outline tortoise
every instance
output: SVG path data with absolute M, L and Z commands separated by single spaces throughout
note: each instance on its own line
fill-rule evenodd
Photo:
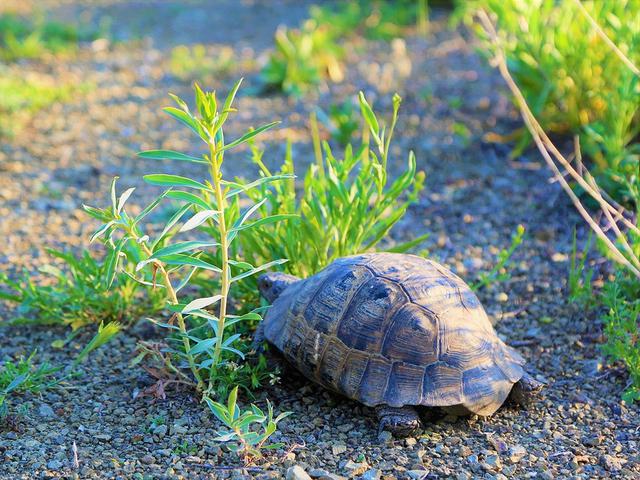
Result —
M 263 345 L 264 340 L 275 347 L 305 376 L 326 388 L 376 409 L 379 419 L 379 431 L 387 430 L 397 436 L 406 436 L 421 426 L 416 406 L 439 407 L 457 415 L 468 414 L 488 416 L 494 413 L 510 395 L 517 404 L 527 404 L 541 390 L 542 384 L 524 371 L 524 358 L 499 338 L 474 292 L 457 276 L 438 263 L 415 255 L 391 253 L 367 253 L 338 259 L 318 273 L 305 279 L 278 272 L 264 274 L 257 280 L 261 293 L 272 305 L 257 330 L 254 345 Z

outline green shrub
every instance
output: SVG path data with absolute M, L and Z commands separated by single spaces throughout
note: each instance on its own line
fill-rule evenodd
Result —
M 343 74 L 340 62 L 343 52 L 336 42 L 329 28 L 312 20 L 307 20 L 300 29 L 288 29 L 282 26 L 277 30 L 274 38 L 275 48 L 261 74 L 263 80 L 266 85 L 292 95 L 300 95 L 321 82 L 325 77 L 335 81 L 341 81 Z
M 42 78 L 25 78 L 9 73 L 0 66 L 0 135 L 11 135 L 18 132 L 32 116 L 36 112 L 56 102 L 64 101 L 70 98 L 77 87 L 67 84 L 57 84 L 52 81 L 46 81 Z M 85 90 L 86 86 L 81 86 L 79 90 Z
M 640 129 L 640 80 L 621 60 L 599 36 L 574 1 L 557 2 L 553 0 L 522 1 L 515 0 L 478 0 L 470 2 L 460 2 L 459 15 L 470 19 L 477 8 L 484 8 L 494 16 L 508 61 L 509 69 L 536 117 L 547 132 L 559 134 L 580 133 L 584 152 L 596 165 L 593 171 L 603 188 L 620 199 L 633 199 L 636 203 L 640 202 L 640 197 L 633 193 L 633 187 L 639 180 L 640 145 L 637 140 Z M 613 1 L 582 1 L 584 7 L 619 48 L 636 64 L 640 62 L 640 2 L 633 0 Z M 484 50 L 489 57 L 496 52 L 490 42 L 484 42 Z M 518 151 L 529 143 L 531 137 L 523 135 Z M 479 27 L 480 37 L 487 39 Z
M 157 287 L 165 290 L 171 315 L 169 320 L 154 322 L 169 332 L 166 349 L 146 344 L 138 360 L 151 355 L 163 367 L 162 372 L 176 381 L 191 384 L 205 397 L 218 395 L 230 387 L 226 382 L 238 361 L 244 360 L 247 342 L 233 326 L 239 323 L 260 320 L 260 308 L 241 315 L 232 314 L 229 292 L 232 285 L 248 277 L 286 261 L 273 257 L 263 265 L 255 266 L 244 261 L 233 247 L 249 232 L 261 225 L 267 225 L 292 217 L 284 212 L 252 219 L 260 204 L 240 210 L 235 209 L 239 196 L 266 183 L 288 179 L 290 175 L 264 177 L 257 181 L 245 184 L 224 179 L 222 168 L 226 151 L 244 143 L 273 126 L 274 122 L 248 132 L 234 141 L 226 142 L 222 127 L 233 111 L 232 104 L 241 82 L 237 82 L 223 103 L 219 105 L 214 92 L 204 92 L 195 84 L 196 111 L 192 112 L 183 100 L 173 95 L 178 108 L 168 107 L 164 111 L 192 131 L 206 145 L 207 153 L 196 156 L 168 150 L 155 150 L 139 153 L 140 157 L 153 160 L 166 159 L 191 162 L 203 166 L 203 175 L 199 180 L 168 174 L 152 174 L 144 176 L 145 182 L 167 189 L 134 218 L 128 214 L 124 206 L 135 189 L 130 188 L 117 195 L 115 178 L 111 188 L 111 206 L 102 209 L 85 206 L 86 212 L 104 223 L 92 237 L 101 240 L 109 249 L 105 284 L 110 285 L 116 273 L 121 267 L 121 254 L 127 244 L 140 247 L 140 259 L 123 258 L 134 266 L 137 272 L 148 271 L 157 281 Z M 141 221 L 166 199 L 178 200 L 183 204 L 166 223 L 162 233 L 145 235 Z M 206 297 L 188 301 L 181 291 L 188 285 L 196 271 L 212 274 L 216 277 Z M 205 240 L 172 241 L 177 234 L 197 231 L 208 236 Z M 131 277 L 148 286 L 149 281 L 135 272 Z M 207 251 L 215 255 L 204 256 Z
M 113 280 L 113 285 L 108 285 L 105 281 L 106 271 L 113 267 L 107 262 L 101 262 L 95 259 L 85 250 L 78 258 L 72 254 L 47 248 L 48 253 L 65 264 L 62 269 L 52 265 L 43 266 L 40 271 L 48 276 L 49 283 L 37 284 L 28 272 L 24 272 L 21 278 L 13 280 L 6 274 L 0 272 L 0 284 L 4 284 L 12 292 L 0 292 L 0 298 L 18 304 L 17 313 L 19 317 L 12 323 L 27 323 L 43 325 L 62 325 L 69 326 L 74 330 L 91 325 L 98 325 L 103 322 L 108 323 L 117 322 L 126 326 L 134 323 L 144 315 L 159 311 L 164 306 L 164 292 L 155 289 L 145 296 L 138 283 L 124 273 L 118 274 Z M 129 248 L 121 253 L 134 261 L 141 256 L 137 248 Z
M 423 187 L 424 174 L 416 171 L 415 156 L 410 152 L 406 171 L 392 181 L 388 178 L 388 160 L 391 140 L 401 100 L 396 94 L 393 100 L 393 114 L 390 125 L 386 128 L 382 126 L 361 92 L 359 99 L 363 117 L 368 129 L 362 144 L 356 151 L 349 145 L 344 149 L 343 159 L 336 158 L 328 144 L 324 144 L 324 157 L 320 152 L 318 134 L 314 133 L 317 155 L 317 160 L 306 173 L 301 194 L 297 194 L 293 178 L 274 184 L 263 184 L 261 188 L 248 192 L 255 202 L 260 199 L 259 210 L 264 216 L 279 215 L 285 212 L 293 212 L 297 215 L 293 220 L 262 226 L 245 234 L 237 245 L 250 263 L 260 263 L 272 258 L 289 258 L 289 262 L 280 266 L 287 272 L 304 277 L 314 274 L 337 258 L 373 250 L 405 213 L 408 207 L 416 200 Z M 274 176 L 262 160 L 262 152 L 253 146 L 253 161 L 259 168 L 263 179 Z M 289 144 L 284 164 L 276 176 L 294 176 L 294 167 Z M 386 247 L 389 251 L 404 251 L 423 241 L 427 235 L 423 235 L 405 244 Z

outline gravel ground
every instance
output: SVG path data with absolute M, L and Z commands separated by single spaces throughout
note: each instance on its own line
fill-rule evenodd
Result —
M 535 374 L 548 383 L 544 398 L 527 411 L 505 406 L 489 419 L 441 417 L 427 423 L 421 435 L 398 441 L 378 442 L 373 411 L 322 390 L 290 370 L 284 373 L 286 380 L 262 393 L 257 403 L 272 399 L 278 411 L 293 411 L 277 435 L 288 447 L 252 469 L 242 469 L 211 440 L 218 423 L 186 392 L 171 392 L 167 400 L 133 399 L 133 393 L 150 381 L 140 370 L 128 366 L 137 337 L 146 333 L 141 325 L 96 353 L 84 368 L 84 376 L 38 398 L 25 398 L 30 413 L 21 418 L 19 429 L 0 433 L 0 478 L 281 478 L 295 465 L 315 478 L 581 478 L 640 478 L 638 407 L 626 405 L 619 398 L 627 379 L 615 366 L 604 366 L 599 351 L 602 336 L 598 318 L 566 300 L 566 282 L 573 227 L 579 225 L 579 239 L 585 236 L 578 217 L 535 153 L 510 161 L 508 148 L 484 142 L 485 132 L 507 133 L 520 126 L 497 74 L 485 67 L 464 35 L 447 29 L 445 13 L 436 13 L 429 39 L 407 37 L 404 58 L 401 44 L 363 43 L 350 50 L 346 82 L 323 88 L 319 94 L 299 103 L 278 95 L 257 96 L 257 71 L 233 72 L 246 77 L 245 95 L 239 99 L 240 112 L 230 123 L 231 135 L 268 120 L 281 119 L 283 127 L 267 136 L 267 159 L 275 165 L 283 158 L 283 138 L 295 139 L 294 152 L 300 170 L 312 157 L 305 117 L 315 103 L 326 107 L 363 89 L 379 110 L 390 111 L 390 92 L 398 90 L 404 100 L 392 168 L 402 168 L 408 149 L 414 149 L 420 166 L 427 174 L 427 192 L 392 235 L 402 241 L 428 230 L 430 253 L 468 280 L 490 267 L 518 224 L 527 226 L 527 238 L 516 254 L 511 279 L 479 293 L 500 335 L 523 352 Z M 0 268 L 11 272 L 24 267 L 32 270 L 45 261 L 44 246 L 86 247 L 88 232 L 94 228 L 79 209 L 82 203 L 105 204 L 111 176 L 121 175 L 121 185 L 136 185 L 150 165 L 135 159 L 132 152 L 148 148 L 190 148 L 191 140 L 160 113 L 168 91 L 189 96 L 189 85 L 166 73 L 169 47 L 179 43 L 225 44 L 262 62 L 278 23 L 298 24 L 309 4 L 297 1 L 140 2 L 107 0 L 88 2 L 46 0 L 39 3 L 61 18 L 95 19 L 110 15 L 116 44 L 98 42 L 83 49 L 75 59 L 19 63 L 11 67 L 20 73 L 40 72 L 65 81 L 79 81 L 92 85 L 90 93 L 39 113 L 28 128 L 0 145 Z M 47 347 L 65 331 L 5 327 L 0 334 L 0 356 L 17 355 L 37 346 L 43 357 L 56 364 L 66 364 L 83 344 L 61 351 Z M 229 162 L 234 174 L 250 174 L 244 151 Z M 154 191 L 141 185 L 135 199 L 141 204 Z M 208 86 L 227 90 L 230 78 Z M 77 446 L 78 469 L 74 465 L 73 443 Z M 456 134 L 464 123 L 470 135 Z

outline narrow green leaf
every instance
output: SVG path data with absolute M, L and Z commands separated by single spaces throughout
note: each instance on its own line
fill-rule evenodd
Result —
M 126 243 L 130 238 L 127 236 L 123 236 L 118 242 L 115 247 L 111 252 L 107 260 L 106 264 L 105 273 L 105 277 L 104 282 L 107 289 L 111 287 L 115 278 L 117 267 L 119 260 L 120 253 Z
M 214 265 L 195 257 L 193 257 L 186 255 L 177 254 L 173 255 L 163 256 L 162 261 L 168 264 L 173 265 L 187 265 L 219 273 L 222 272 L 220 268 Z
M 204 210 L 197 213 L 193 216 L 180 228 L 179 232 L 184 232 L 189 231 L 196 228 L 209 219 L 221 213 L 217 210 Z
M 193 300 L 182 309 L 182 313 L 187 314 L 194 310 L 199 310 L 214 304 L 218 302 L 223 298 L 222 295 L 217 295 L 210 297 L 206 297 Z
M 169 255 L 172 255 L 194 250 L 200 248 L 211 247 L 220 245 L 216 242 L 190 241 L 169 245 L 154 252 L 149 258 L 152 259 L 159 259 Z
M 115 175 L 112 180 L 110 188 L 111 201 L 112 207 L 112 211 L 115 217 L 117 214 L 117 202 L 116 189 L 116 185 L 117 179 L 120 177 L 116 176 Z
M 150 150 L 148 151 L 137 152 L 137 156 L 147 159 L 162 160 L 168 159 L 169 160 L 184 161 L 208 165 L 210 163 L 205 160 L 201 158 L 195 157 L 175 151 L 169 150 Z
M 278 259 L 252 269 L 242 273 L 232 278 L 230 282 L 235 282 L 244 278 L 248 277 L 277 265 L 280 265 L 285 263 L 289 260 L 285 259 Z
M 190 349 L 189 352 L 192 355 L 196 355 L 207 351 L 212 349 L 217 342 L 217 338 L 209 338 L 199 342 Z
M 163 110 L 171 116 L 186 126 L 190 129 L 197 135 L 204 140 L 206 137 L 202 131 L 196 120 L 189 114 L 182 110 L 172 107 L 165 107 Z
M 206 210 L 212 209 L 210 205 L 202 198 L 197 195 L 193 194 L 189 192 L 179 191 L 172 191 L 167 194 L 168 197 L 178 200 L 184 201 L 197 206 L 201 207 Z
M 362 114 L 366 122 L 373 134 L 377 137 L 379 134 L 380 128 L 376 117 L 372 109 L 368 103 L 362 91 L 360 91 L 358 96 Z
M 154 250 L 169 232 L 182 217 L 187 211 L 191 209 L 191 204 L 186 204 L 176 211 L 176 212 L 169 220 L 166 224 L 162 232 L 153 243 L 151 248 Z
M 133 221 L 134 226 L 137 224 L 152 211 L 157 207 L 162 200 L 164 198 L 172 191 L 169 189 L 164 192 L 160 195 L 137 215 Z
M 90 239 L 90 243 L 92 243 L 98 238 L 104 234 L 110 227 L 114 225 L 114 221 L 111 221 L 101 226 L 91 235 Z
M 248 132 L 241 137 L 233 141 L 226 145 L 218 151 L 224 151 L 246 142 L 254 137 L 280 123 L 279 121 L 275 121 L 257 128 Z
M 233 182 L 229 182 L 231 185 L 239 187 L 229 191 L 226 195 L 227 198 L 229 198 L 240 193 L 263 185 L 264 184 L 286 179 L 293 179 L 297 177 L 292 174 L 282 174 L 262 178 L 244 185 L 237 183 Z
M 126 202 L 131 195 L 135 189 L 135 187 L 132 187 L 123 192 L 120 196 L 118 200 L 117 205 L 116 214 L 120 214 Z
M 165 174 L 152 174 L 143 176 L 143 178 L 147 183 L 160 186 L 181 187 L 193 188 L 211 191 L 208 187 L 203 184 L 189 178 L 175 175 Z

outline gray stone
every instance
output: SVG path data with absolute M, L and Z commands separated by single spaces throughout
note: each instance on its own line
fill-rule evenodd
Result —
M 63 467 L 63 463 L 61 461 L 57 460 L 52 460 L 47 463 L 47 468 L 51 470 L 59 470 Z
M 38 411 L 39 415 L 44 418 L 54 418 L 57 416 L 53 410 L 52 407 L 47 404 L 44 404 L 44 403 L 39 405 Z
M 305 471 L 302 467 L 296 465 L 289 468 L 286 473 L 286 480 L 311 480 L 311 477 Z
M 519 462 L 526 456 L 527 452 L 525 448 L 523 446 L 519 445 L 515 445 L 509 448 L 509 460 L 513 463 L 517 463 Z

